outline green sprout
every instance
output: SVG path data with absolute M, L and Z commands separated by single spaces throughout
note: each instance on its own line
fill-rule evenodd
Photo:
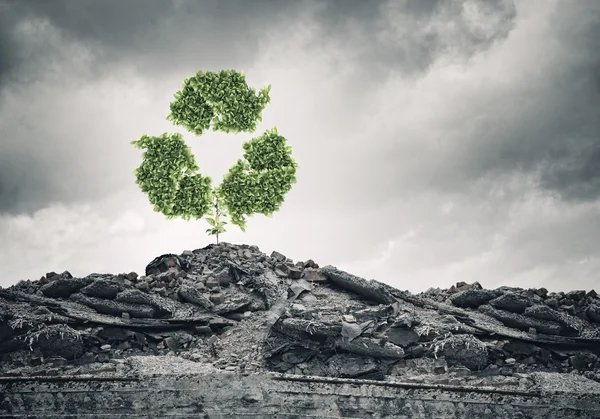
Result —
M 287 193 L 296 181 L 297 164 L 291 155 L 291 148 L 275 127 L 264 134 L 243 143 L 243 160 L 239 159 L 229 170 L 220 186 L 212 187 L 212 178 L 196 173 L 199 169 L 191 150 L 185 143 L 181 134 L 164 133 L 157 137 L 145 135 L 130 143 L 144 151 L 142 165 L 132 172 L 136 177 L 136 182 L 154 207 L 154 211 L 162 213 L 168 219 L 181 217 L 185 220 L 205 218 L 211 227 L 205 231 L 210 235 L 215 235 L 218 244 L 220 234 L 225 232 L 225 218 L 229 216 L 232 223 L 245 232 L 247 215 L 263 214 L 269 217 L 280 208 Z M 198 73 L 195 77 L 185 79 L 182 89 L 174 95 L 176 100 L 170 104 L 171 113 L 166 118 L 196 135 L 201 135 L 212 126 L 213 131 L 220 131 L 228 133 L 255 132 L 258 121 L 262 121 L 262 112 L 270 100 L 269 94 L 270 86 L 262 89 L 258 94 L 247 86 L 243 72 L 229 71 Z

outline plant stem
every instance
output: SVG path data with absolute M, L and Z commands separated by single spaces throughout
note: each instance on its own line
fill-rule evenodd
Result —
M 215 193 L 214 207 L 215 209 L 215 223 L 217 227 L 218 227 L 220 223 L 219 214 L 220 216 L 220 211 L 218 203 L 218 198 Z M 216 236 L 217 244 L 219 244 L 219 233 L 217 229 Z

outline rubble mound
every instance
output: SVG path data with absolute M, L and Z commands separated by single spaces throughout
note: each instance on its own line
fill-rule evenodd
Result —
M 134 361 L 142 357 L 174 356 L 196 363 L 243 374 L 271 371 L 299 375 L 460 385 L 507 385 L 527 387 L 537 373 L 575 373 L 600 382 L 600 298 L 594 291 L 550 292 L 544 289 L 501 288 L 486 291 L 479 283 L 459 283 L 449 289 L 433 289 L 415 295 L 373 280 L 365 280 L 331 266 L 320 267 L 313 260 L 295 263 L 277 251 L 268 256 L 254 246 L 221 243 L 192 251 L 158 256 L 147 266 L 144 274 L 93 274 L 77 279 L 68 272 L 49 273 L 37 281 L 24 281 L 0 291 L 0 376 L 27 376 L 132 373 Z

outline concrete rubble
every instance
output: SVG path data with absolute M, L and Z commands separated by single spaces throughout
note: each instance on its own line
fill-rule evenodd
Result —
M 503 287 L 492 290 L 483 289 L 479 283 L 459 283 L 449 289 L 433 289 L 415 295 L 373 280 L 365 280 L 331 266 L 320 267 L 313 260 L 295 263 L 277 251 L 268 256 L 254 246 L 221 243 L 192 251 L 159 256 L 147 265 L 144 274 L 93 274 L 77 279 L 68 272 L 49 273 L 37 281 L 24 281 L 0 291 L 0 377 L 12 377 L 135 374 L 140 357 L 173 357 L 215 369 L 243 375 L 270 372 L 309 376 L 528 390 L 544 377 L 553 376 L 557 387 L 569 382 L 559 377 L 579 377 L 577 382 L 597 386 L 600 380 L 600 296 L 593 291 L 550 292 L 546 290 Z

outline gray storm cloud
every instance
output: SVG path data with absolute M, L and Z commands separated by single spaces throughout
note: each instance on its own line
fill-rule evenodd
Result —
M 77 86 L 100 82 L 126 68 L 133 68 L 136 75 L 147 80 L 160 80 L 164 74 L 181 74 L 182 78 L 200 69 L 216 71 L 221 68 L 245 68 L 255 62 L 261 39 L 274 35 L 280 38 L 289 37 L 289 22 L 315 21 L 319 29 L 308 43 L 308 49 L 329 40 L 330 45 L 344 51 L 347 61 L 340 65 L 355 68 L 352 82 L 357 100 L 396 73 L 416 78 L 425 72 L 438 57 L 451 54 L 465 59 L 507 36 L 517 11 L 511 2 L 492 1 L 483 3 L 468 1 L 439 2 L 410 0 L 372 3 L 360 1 L 198 1 L 129 0 L 125 1 L 5 0 L 2 4 L 0 39 L 0 103 L 3 138 L 0 144 L 0 213 L 31 213 L 52 203 L 99 199 L 118 186 L 106 171 L 108 163 L 99 168 L 96 158 L 100 146 L 83 146 L 86 134 L 74 132 L 60 133 L 51 117 L 40 115 L 58 111 L 55 106 L 47 107 L 61 95 L 64 113 L 53 118 L 82 118 L 81 101 L 77 106 L 73 90 Z M 85 107 L 101 121 L 103 111 L 92 104 Z M 100 129 L 90 121 L 90 129 Z M 100 183 L 91 177 L 103 177 Z

